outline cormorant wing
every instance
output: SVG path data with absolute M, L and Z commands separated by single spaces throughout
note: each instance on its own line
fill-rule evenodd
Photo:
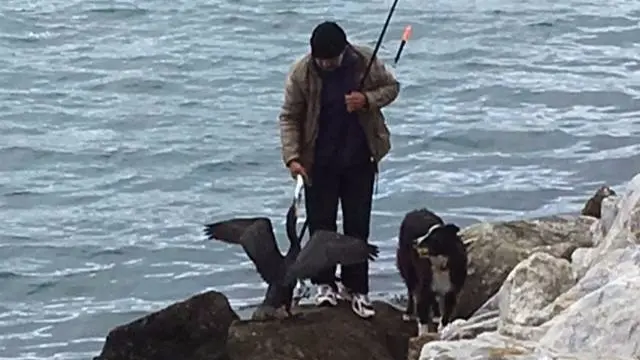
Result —
M 278 248 L 270 219 L 263 217 L 258 217 L 254 218 L 237 218 L 209 224 L 205 225 L 205 233 L 209 239 L 214 239 L 229 243 L 242 245 L 246 253 L 255 265 L 258 272 L 265 281 L 270 284 L 279 280 L 282 264 L 284 259 Z
M 369 260 L 374 260 L 378 255 L 378 247 L 374 245 L 368 244 L 363 240 L 350 236 L 345 235 L 332 231 L 320 230 L 316 230 L 301 251 L 296 260 L 288 269 L 285 281 L 287 283 L 294 281 L 296 279 L 305 279 L 313 276 L 322 270 L 333 265 L 341 264 L 346 265 L 358 263 Z

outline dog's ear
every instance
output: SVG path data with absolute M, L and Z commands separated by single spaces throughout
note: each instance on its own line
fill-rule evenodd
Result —
M 457 234 L 460 230 L 460 228 L 454 224 L 447 224 L 442 227 L 445 229 L 446 229 L 451 232 Z

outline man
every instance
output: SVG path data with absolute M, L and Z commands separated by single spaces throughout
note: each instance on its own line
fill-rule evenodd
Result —
M 305 200 L 310 234 L 319 229 L 336 231 L 338 204 L 340 199 L 343 217 L 343 233 L 368 241 L 372 204 L 374 180 L 378 171 L 378 163 L 390 150 L 389 132 L 381 109 L 396 99 L 400 85 L 379 60 L 375 60 L 360 92 L 358 87 L 373 52 L 370 48 L 349 44 L 343 29 L 334 22 L 323 22 L 314 29 L 310 40 L 311 52 L 295 62 L 286 78 L 284 101 L 279 118 L 283 160 L 294 177 L 300 174 L 305 178 Z M 341 281 L 351 296 L 353 311 L 365 319 L 375 314 L 368 298 L 369 286 L 368 261 L 355 265 L 341 267 Z M 337 302 L 336 269 L 332 268 L 312 278 L 311 283 L 318 285 L 317 304 L 335 306 Z

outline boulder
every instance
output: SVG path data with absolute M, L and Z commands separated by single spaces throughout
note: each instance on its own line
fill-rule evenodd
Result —
M 592 242 L 590 232 L 590 228 L 597 219 L 586 216 L 552 216 L 537 219 L 475 224 L 463 229 L 460 234 L 465 243 L 471 243 L 468 247 L 469 259 L 469 267 L 467 280 L 461 293 L 456 311 L 456 317 L 468 318 L 496 293 L 509 274 L 517 264 L 536 252 L 544 252 L 556 257 L 570 259 L 575 248 L 591 246 Z
M 509 275 L 499 291 L 498 303 L 499 311 L 499 318 L 498 327 L 501 333 L 511 335 L 515 337 L 521 337 L 529 331 L 535 331 L 535 327 L 550 319 L 550 314 L 544 312 L 545 307 L 555 300 L 558 296 L 568 290 L 576 283 L 570 262 L 565 259 L 554 257 L 546 253 L 536 252 L 516 266 Z M 531 338 L 527 334 L 524 338 Z
M 93 360 L 269 360 L 282 360 L 406 360 L 410 338 L 418 333 L 416 324 L 402 321 L 401 311 L 384 302 L 373 301 L 377 313 L 374 318 L 365 320 L 354 314 L 347 303 L 340 303 L 337 307 L 329 308 L 304 305 L 293 309 L 297 314 L 294 318 L 268 321 L 241 320 L 232 310 L 226 297 L 220 293 L 212 291 L 197 295 L 124 325 L 119 326 L 109 332 L 101 354 Z
M 640 294 L 640 179 L 640 173 L 629 182 L 625 195 L 605 198 L 601 207 L 601 216 L 591 227 L 591 246 L 578 248 L 573 254 L 570 263 L 558 256 L 550 256 L 548 252 L 534 252 L 516 266 L 509 274 L 497 293 L 467 320 L 458 319 L 443 329 L 440 340 L 426 343 L 420 354 L 420 360 L 496 359 L 513 360 L 556 359 L 577 360 L 632 360 L 640 358 L 640 302 L 636 301 Z
M 341 303 L 335 308 L 319 308 L 307 305 L 301 307 L 297 310 L 300 315 L 293 319 L 278 320 L 263 322 L 245 320 L 234 322 L 229 331 L 228 349 L 231 360 L 326 360 L 407 360 L 409 338 L 417 334 L 417 324 L 402 321 L 401 311 L 384 302 L 373 301 L 376 315 L 373 319 L 363 320 L 354 314 L 347 303 Z
M 109 332 L 101 353 L 93 360 L 157 360 L 196 359 L 195 355 L 200 347 L 206 345 L 211 351 L 207 353 L 207 360 L 221 360 L 226 359 L 226 344 L 229 326 L 235 320 L 240 319 L 231 308 L 227 298 L 219 292 L 211 291 L 196 295 L 126 324 L 117 327 Z

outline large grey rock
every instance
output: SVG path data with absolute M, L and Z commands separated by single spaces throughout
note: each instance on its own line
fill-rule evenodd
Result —
M 475 224 L 466 228 L 461 231 L 461 236 L 465 242 L 469 242 L 469 268 L 467 280 L 460 297 L 456 312 L 457 317 L 468 318 L 496 293 L 509 274 L 517 264 L 537 252 L 544 252 L 556 257 L 569 258 L 576 247 L 592 246 L 590 228 L 597 219 L 585 216 L 572 217 L 553 216 L 544 218 L 493 223 L 485 223 Z
M 575 278 L 569 262 L 565 259 L 555 257 L 546 253 L 537 252 L 517 265 L 509 275 L 497 293 L 486 303 L 468 320 L 457 320 L 442 331 L 441 338 L 447 340 L 466 338 L 472 338 L 483 332 L 496 331 L 503 335 L 509 335 L 519 339 L 530 339 L 540 336 L 541 329 L 537 326 L 552 318 L 552 311 L 549 305 L 561 294 L 572 287 L 575 283 Z
M 460 359 L 487 360 L 503 359 L 510 360 L 544 359 L 583 360 L 634 360 L 640 357 L 640 295 L 640 247 L 638 237 L 640 230 L 640 174 L 629 182 L 627 192 L 621 196 L 603 199 L 601 217 L 590 229 L 592 247 L 583 247 L 573 252 L 571 264 L 558 257 L 554 259 L 544 254 L 534 253 L 515 267 L 497 293 L 468 320 L 458 319 L 442 330 L 441 340 L 428 343 L 421 349 L 420 360 L 456 360 Z
M 575 282 L 574 276 L 569 261 L 560 258 L 556 258 L 546 253 L 535 253 L 517 265 L 507 278 L 500 290 L 499 303 L 499 316 L 498 331 L 502 334 L 524 339 L 529 339 L 535 336 L 536 327 L 549 319 L 549 313 L 544 311 L 545 307 L 551 303 L 561 294 L 573 286 Z
M 623 249 L 617 249 L 604 258 L 593 267 L 567 297 L 559 300 L 566 309 L 546 324 L 549 328 L 538 342 L 544 346 L 573 352 L 583 351 L 610 356 L 619 356 L 636 357 L 640 356 L 640 298 L 640 245 Z M 578 300 L 566 307 L 574 298 Z

